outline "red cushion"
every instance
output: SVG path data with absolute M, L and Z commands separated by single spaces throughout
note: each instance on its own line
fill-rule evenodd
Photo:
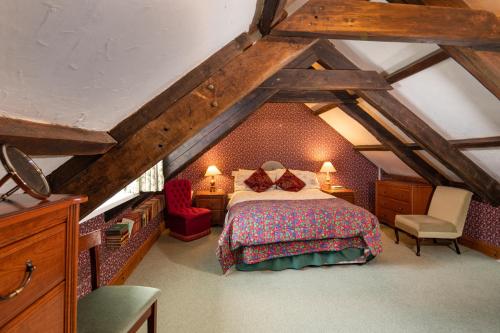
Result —
M 297 192 L 301 190 L 305 185 L 305 183 L 291 172 L 287 169 L 283 175 L 276 181 L 276 185 L 280 187 L 282 189 L 286 191 L 290 191 Z
M 211 212 L 209 209 L 193 207 L 190 207 L 186 208 L 182 208 L 174 210 L 169 211 L 169 214 L 172 215 L 185 218 L 187 220 L 195 218 L 201 215 L 211 214 Z
M 253 190 L 253 191 L 258 192 L 263 192 L 270 188 L 274 184 L 270 177 L 267 174 L 262 168 L 259 168 L 247 179 L 243 182 Z

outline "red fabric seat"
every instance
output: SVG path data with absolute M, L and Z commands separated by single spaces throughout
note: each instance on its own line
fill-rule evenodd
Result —
M 191 185 L 188 180 L 180 179 L 175 179 L 166 183 L 164 190 L 166 199 L 167 211 L 167 222 L 169 226 L 171 236 L 184 241 L 189 241 L 197 239 L 209 234 L 211 225 L 211 211 L 204 208 L 191 207 Z

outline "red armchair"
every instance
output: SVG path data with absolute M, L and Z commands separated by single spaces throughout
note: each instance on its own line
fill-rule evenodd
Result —
M 191 207 L 191 185 L 188 180 L 180 179 L 175 179 L 166 183 L 164 190 L 166 198 L 167 214 L 167 222 L 170 228 L 170 235 L 175 238 L 185 241 L 191 241 L 202 237 L 206 235 L 210 234 L 211 220 L 211 211 L 204 208 Z

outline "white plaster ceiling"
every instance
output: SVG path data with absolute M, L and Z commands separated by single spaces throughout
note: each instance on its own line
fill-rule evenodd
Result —
M 256 0 L 213 0 L 209 1 L 189 0 L 95 0 L 77 1 L 55 0 L 1 0 L 0 8 L 0 114 L 21 118 L 98 130 L 108 130 L 125 118 L 241 33 L 247 31 L 255 12 Z
M 201 1 L 149 0 L 68 1 L 60 0 L 2 0 L 0 6 L 0 115 L 107 131 L 173 83 L 231 40 L 248 29 L 254 14 L 256 1 L 226 0 Z M 420 117 L 446 138 L 461 138 L 500 135 L 500 102 L 468 73 L 452 60 L 447 60 L 431 68 L 395 84 L 392 93 Z M 437 45 L 357 41 L 333 41 L 337 48 L 363 69 L 390 73 L 437 49 Z M 356 122 L 338 109 L 324 113 L 321 117 L 354 144 L 378 144 L 377 140 Z M 391 152 L 364 152 L 365 156 L 387 172 L 413 176 L 417 175 Z M 493 176 L 499 179 L 500 149 L 464 151 L 469 157 Z M 361 106 L 404 141 L 412 141 L 371 107 Z M 57 158 L 36 159 L 47 174 L 68 158 Z M 439 168 L 444 168 L 429 155 L 421 153 Z M 457 177 L 445 170 L 445 174 L 452 179 Z M 296 0 L 292 6 L 297 6 L 305 0 Z M 466 0 L 472 3 L 481 2 L 477 0 Z

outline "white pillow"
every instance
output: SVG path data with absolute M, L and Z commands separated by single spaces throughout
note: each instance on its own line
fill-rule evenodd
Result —
M 234 178 L 234 192 L 239 191 L 252 191 L 252 189 L 245 184 L 244 181 L 250 177 L 256 170 L 252 170 L 240 169 L 238 171 L 234 171 L 233 170 L 232 175 Z M 275 180 L 275 172 L 273 171 L 266 171 L 266 172 L 273 182 L 274 184 Z M 269 189 L 267 191 L 275 189 L 274 185 Z
M 320 184 L 317 178 L 317 177 L 316 173 L 310 171 L 296 170 L 294 170 L 290 169 L 288 170 L 300 179 L 305 183 L 304 189 L 320 189 Z M 284 173 L 285 173 L 286 169 L 277 169 L 276 171 L 275 169 L 276 174 L 275 176 L 277 181 Z

